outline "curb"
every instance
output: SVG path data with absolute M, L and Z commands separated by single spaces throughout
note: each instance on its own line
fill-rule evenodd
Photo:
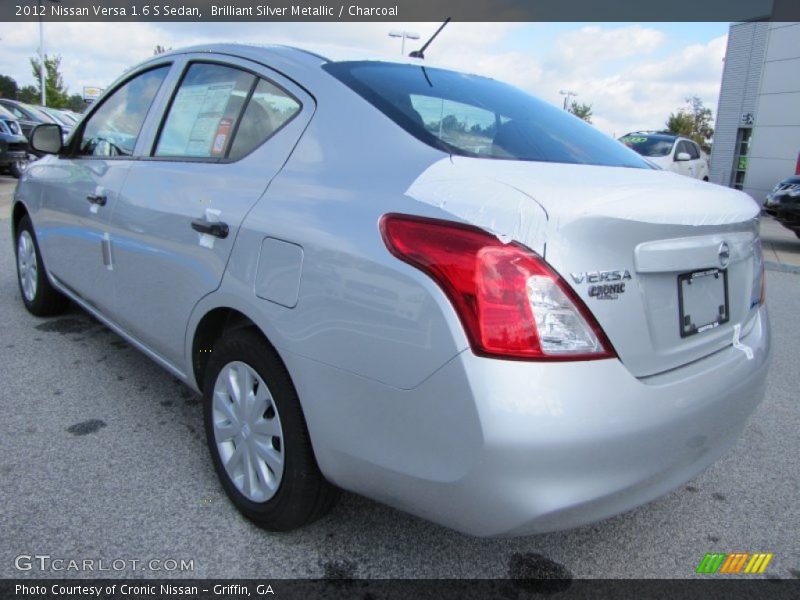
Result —
M 764 261 L 765 267 L 767 270 L 790 273 L 796 274 L 800 274 L 800 266 L 792 265 L 770 261 Z

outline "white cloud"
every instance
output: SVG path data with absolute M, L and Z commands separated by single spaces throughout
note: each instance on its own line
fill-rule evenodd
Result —
M 605 29 L 598 25 L 582 27 L 576 31 L 568 32 L 561 36 L 557 44 L 557 63 L 576 69 L 592 69 L 597 63 L 651 53 L 665 41 L 665 35 L 662 31 L 637 25 L 612 29 Z

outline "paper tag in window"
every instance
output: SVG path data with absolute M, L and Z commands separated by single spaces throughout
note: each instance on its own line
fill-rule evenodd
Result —
M 220 119 L 220 121 L 212 143 L 211 154 L 215 156 L 219 156 L 223 155 L 225 149 L 228 136 L 229 136 L 232 124 L 232 120 L 227 118 Z

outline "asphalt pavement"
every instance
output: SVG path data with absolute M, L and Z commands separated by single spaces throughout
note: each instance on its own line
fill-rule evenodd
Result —
M 209 577 L 280 578 L 342 576 L 392 578 L 497 578 L 545 570 L 576 578 L 691 578 L 706 552 L 767 552 L 775 554 L 764 576 L 776 578 L 800 577 L 800 453 L 797 350 L 800 337 L 800 274 L 769 270 L 767 289 L 773 332 L 773 360 L 766 397 L 733 450 L 695 480 L 652 503 L 597 524 L 563 532 L 513 539 L 480 539 L 468 537 L 347 492 L 330 515 L 299 531 L 277 535 L 260 530 L 238 515 L 218 485 L 205 445 L 199 397 L 78 308 L 56 318 L 38 319 L 25 312 L 16 283 L 8 214 L 12 180 L 0 176 L 0 561 L 0 577 Z M 125 561 L 125 568 L 111 572 L 18 570 L 20 555 L 46 555 L 54 559 Z M 192 562 L 193 570 L 168 570 L 171 560 Z M 142 570 L 142 563 L 153 559 L 160 571 Z

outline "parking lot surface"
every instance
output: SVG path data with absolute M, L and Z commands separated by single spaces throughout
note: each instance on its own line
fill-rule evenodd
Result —
M 563 532 L 513 539 L 480 539 L 467 537 L 347 492 L 329 516 L 299 531 L 278 535 L 260 530 L 239 516 L 218 485 L 205 445 L 199 397 L 103 326 L 75 308 L 63 316 L 38 320 L 24 310 L 16 282 L 9 219 L 12 179 L 0 176 L 0 501 L 0 577 L 202 577 L 283 578 L 339 576 L 393 578 L 497 578 L 544 571 L 574 578 L 691 578 L 706 552 L 764 552 L 775 553 L 764 577 L 800 577 L 800 425 L 798 349 L 800 338 L 800 274 L 768 271 L 767 294 L 773 329 L 773 362 L 766 396 L 733 450 L 695 480 L 653 503 L 597 524 Z M 193 571 L 142 571 L 142 565 L 109 572 L 17 570 L 15 558 L 35 554 L 70 560 L 192 561 Z

